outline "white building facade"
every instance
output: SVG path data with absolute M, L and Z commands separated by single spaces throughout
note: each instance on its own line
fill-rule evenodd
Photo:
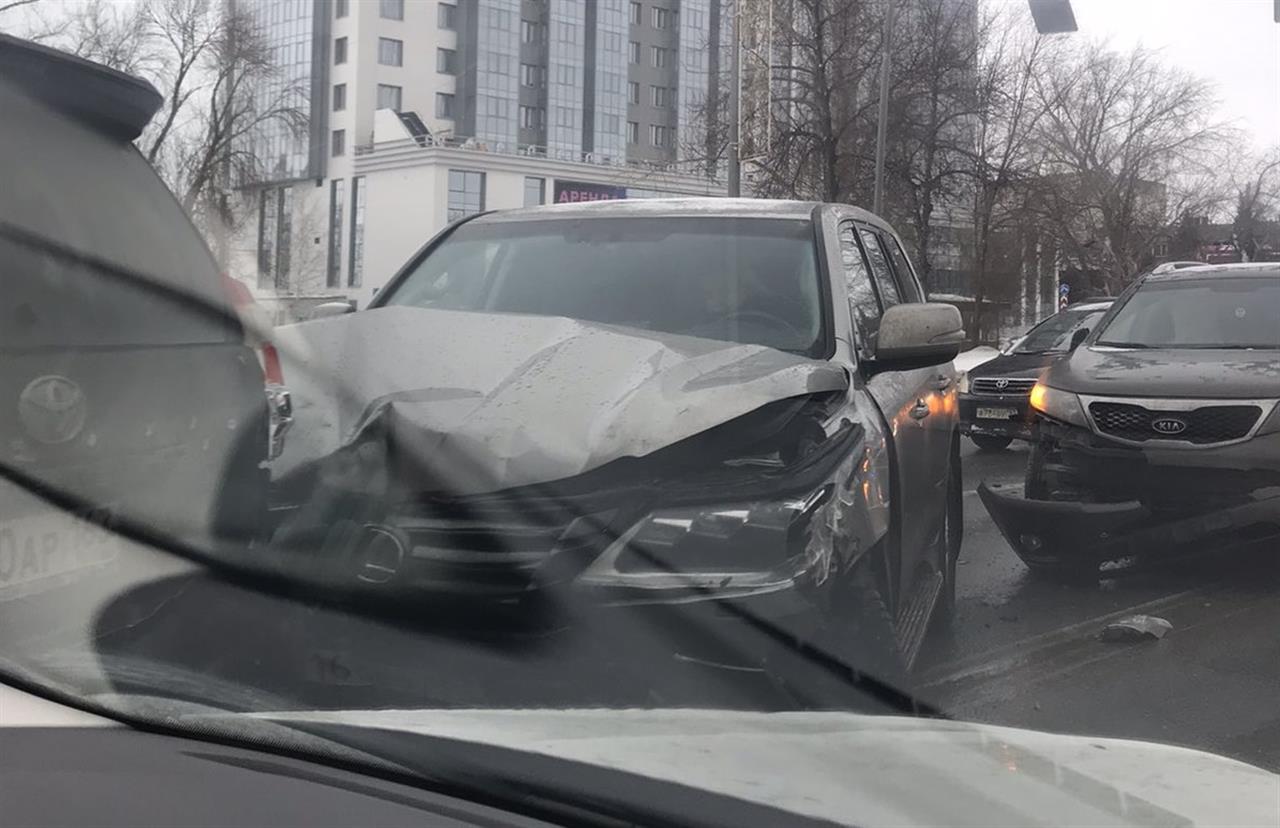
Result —
M 685 16 L 676 0 L 234 0 L 249 3 L 275 53 L 283 84 L 310 92 L 299 104 L 308 115 L 304 132 L 268 128 L 254 138 L 253 152 L 262 159 L 265 180 L 243 190 L 251 212 L 234 241 L 230 269 L 263 296 L 342 296 L 364 306 L 405 259 L 450 220 L 474 212 L 566 199 L 643 197 L 658 194 L 724 194 L 720 163 L 705 154 L 704 101 L 724 79 L 713 69 L 728 62 L 720 56 L 731 0 L 697 0 Z

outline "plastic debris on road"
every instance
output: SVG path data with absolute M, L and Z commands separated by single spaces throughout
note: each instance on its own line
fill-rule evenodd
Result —
M 1163 618 L 1146 615 L 1136 615 L 1112 623 L 1105 626 L 1099 636 L 1100 640 L 1104 642 L 1131 642 L 1152 639 L 1162 639 L 1172 628 L 1172 624 Z

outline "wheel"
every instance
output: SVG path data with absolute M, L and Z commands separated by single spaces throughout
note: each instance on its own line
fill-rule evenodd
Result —
M 954 615 L 956 600 L 956 577 L 957 563 L 962 546 L 964 522 L 962 469 L 958 449 L 953 452 L 947 492 L 947 508 L 944 516 L 942 562 L 943 585 L 938 607 L 935 611 L 938 622 L 942 627 L 949 627 Z
M 839 660 L 846 670 L 851 689 L 859 687 L 864 676 L 872 678 L 865 688 L 874 696 L 882 695 L 875 690 L 886 687 L 905 692 L 908 686 L 908 675 L 897 640 L 895 624 L 874 565 L 879 556 L 874 550 L 862 558 L 854 567 L 853 571 L 843 576 L 838 605 L 832 607 L 824 629 L 815 642 L 819 647 Z
M 979 449 L 986 452 L 992 452 L 1004 450 L 1012 443 L 1013 437 L 1001 437 L 989 435 L 971 434 L 970 438 Z

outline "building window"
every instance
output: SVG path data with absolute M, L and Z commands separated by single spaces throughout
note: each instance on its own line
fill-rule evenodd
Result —
M 669 127 L 661 125 L 650 125 L 650 143 L 656 147 L 666 147 L 670 146 L 671 135 L 672 131 Z
M 526 87 L 535 88 L 541 88 L 545 86 L 546 76 L 545 67 L 532 64 L 521 64 L 521 84 Z
M 663 108 L 669 108 L 672 104 L 674 89 L 666 87 L 656 86 L 651 86 L 651 102 L 654 107 Z
M 578 44 L 579 24 L 568 21 L 561 21 L 557 23 L 557 42 L 569 44 Z
M 629 41 L 628 46 L 628 60 L 630 64 L 640 64 L 640 54 L 641 44 L 636 41 Z
M 342 260 L 343 212 L 344 181 L 340 179 L 333 179 L 330 186 L 330 216 L 329 229 L 330 233 L 327 265 L 326 286 L 330 288 L 340 287 L 341 281 L 340 276 Z
M 334 64 L 337 65 L 345 64 L 347 61 L 347 48 L 348 42 L 346 37 L 340 37 L 335 40 L 334 45 Z
M 347 88 L 345 83 L 343 84 L 337 84 L 333 87 L 332 100 L 332 110 L 336 112 L 346 110 L 346 94 Z
M 628 102 L 631 104 L 640 104 L 640 86 L 638 82 L 630 81 L 632 82 L 628 82 Z
M 380 65 L 393 66 L 403 66 L 403 41 L 395 39 L 385 38 L 378 38 L 378 62 Z
M 437 48 L 437 72 L 442 74 L 453 75 L 457 74 L 457 51 L 451 49 Z
M 537 206 L 545 204 L 545 179 L 540 177 L 526 177 L 524 180 L 524 203 L 524 207 Z
M 292 187 L 285 187 L 262 190 L 259 208 L 259 242 L 258 249 L 259 267 L 258 286 L 263 289 L 286 290 L 288 286 L 291 254 L 292 206 Z
M 360 286 L 362 278 L 363 262 L 366 189 L 364 185 L 364 176 L 352 177 L 350 252 L 350 262 L 348 272 L 348 286 L 355 287 Z
M 346 18 L 349 12 L 349 0 L 335 0 L 335 18 Z
M 404 0 L 380 0 L 379 13 L 381 18 L 395 20 L 404 20 Z
M 576 127 L 576 117 L 577 112 L 574 108 L 557 106 L 555 109 L 555 124 L 559 127 Z
M 630 18 L 630 23 L 633 25 L 641 25 L 642 21 L 642 6 L 640 2 L 630 2 L 629 6 Z
M 336 157 L 345 155 L 345 130 L 339 129 L 332 131 L 331 142 L 331 156 Z
M 619 132 L 620 124 L 620 117 L 615 114 L 601 113 L 601 133 L 609 135 L 615 135 Z
M 577 67 L 566 64 L 557 64 L 555 67 L 555 82 L 560 85 L 569 86 L 575 86 L 577 83 Z
M 438 28 L 443 29 L 452 30 L 456 28 L 456 19 L 457 9 L 456 5 L 442 2 L 438 4 Z
M 452 221 L 484 210 L 485 173 L 450 169 L 448 183 L 447 220 Z
M 632 144 L 639 144 L 639 123 L 635 121 L 627 121 L 626 135 L 627 143 Z
M 533 21 L 525 20 L 521 20 L 521 39 L 524 44 L 537 44 L 546 42 L 547 32 L 545 25 Z
M 455 98 L 454 94 L 448 93 L 437 93 L 435 97 L 435 114 L 437 118 L 448 119 L 454 118 L 455 106 Z
M 402 90 L 401 86 L 378 84 L 376 91 L 376 109 L 392 109 L 398 112 L 401 111 L 402 97 Z
M 527 129 L 542 129 L 545 125 L 545 110 L 539 107 L 519 106 L 519 117 L 520 127 Z
M 670 25 L 670 10 L 656 6 L 652 8 L 652 24 L 655 29 L 667 29 Z
M 656 46 L 652 46 L 651 51 L 652 65 L 656 68 L 664 68 L 668 66 L 669 57 L 667 49 Z

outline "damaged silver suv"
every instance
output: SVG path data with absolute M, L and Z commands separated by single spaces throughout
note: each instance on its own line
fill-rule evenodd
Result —
M 1030 403 L 1039 414 L 1022 497 L 1004 487 L 982 486 L 978 491 L 1008 542 L 1032 571 L 1072 580 L 1097 578 L 1102 563 L 1134 562 L 1207 549 L 1216 550 L 1280 536 L 1280 263 L 1194 267 L 1147 275 L 1121 296 L 1092 332 L 1080 332 L 1073 355 L 1052 365 L 1031 392 Z
M 581 612 L 611 608 L 765 623 L 787 640 L 811 642 L 857 666 L 908 667 L 935 616 L 950 613 L 962 523 L 954 359 L 963 337 L 959 313 L 950 305 L 929 304 L 892 228 L 866 211 L 841 205 L 753 200 L 697 199 L 567 205 L 482 214 L 451 225 L 415 255 L 366 311 L 300 323 L 280 335 L 297 402 L 294 437 L 273 470 L 278 496 L 292 511 L 278 533 L 280 546 L 326 562 L 338 583 L 381 599 L 399 596 L 426 607 L 483 608 L 481 616 L 546 601 Z

